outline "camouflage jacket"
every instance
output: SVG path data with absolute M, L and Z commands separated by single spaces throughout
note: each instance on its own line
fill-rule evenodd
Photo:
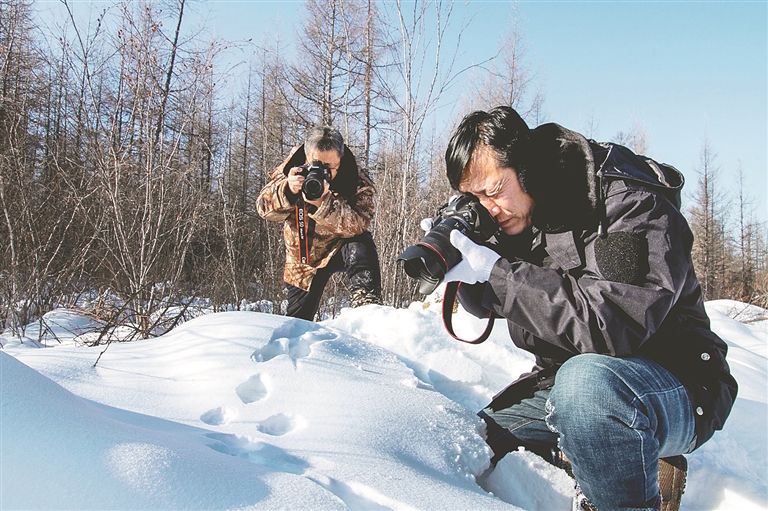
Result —
M 271 171 L 270 180 L 261 191 L 256 201 L 256 209 L 259 215 L 266 220 L 284 223 L 283 231 L 286 248 L 286 262 L 284 272 L 284 282 L 307 291 L 318 268 L 325 267 L 340 248 L 344 239 L 359 235 L 367 230 L 372 220 L 374 205 L 373 201 L 374 187 L 366 172 L 358 168 L 350 149 L 346 148 L 336 177 L 331 183 L 331 190 L 319 208 L 303 202 L 288 189 L 287 178 L 288 169 L 305 164 L 304 146 L 294 148 L 284 162 Z M 304 246 L 300 243 L 299 226 L 303 216 L 305 237 Z

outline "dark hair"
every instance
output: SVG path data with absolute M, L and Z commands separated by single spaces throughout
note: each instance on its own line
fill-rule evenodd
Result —
M 464 117 L 454 132 L 449 142 L 445 155 L 447 177 L 452 187 L 457 190 L 464 171 L 468 165 L 473 153 L 479 144 L 483 143 L 495 151 L 498 163 L 506 167 L 516 168 L 517 151 L 513 150 L 516 143 L 527 136 L 529 129 L 525 122 L 513 108 L 505 106 L 500 106 L 487 111 L 475 111 Z

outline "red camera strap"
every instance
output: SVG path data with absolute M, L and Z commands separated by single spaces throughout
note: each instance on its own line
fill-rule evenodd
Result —
M 307 217 L 307 208 L 305 204 L 296 205 L 296 224 L 299 237 L 299 261 L 303 264 L 309 264 L 309 247 L 310 243 L 308 234 L 309 230 L 309 221 Z
M 442 313 L 444 325 L 447 331 L 453 338 L 462 342 L 473 344 L 479 344 L 485 341 L 489 336 L 493 328 L 494 323 L 493 312 L 489 311 L 488 322 L 484 331 L 479 337 L 473 340 L 468 340 L 458 337 L 454 332 L 452 324 L 452 317 L 454 304 L 456 301 L 456 297 L 460 282 L 448 282 L 446 286 L 443 299 L 443 304 Z

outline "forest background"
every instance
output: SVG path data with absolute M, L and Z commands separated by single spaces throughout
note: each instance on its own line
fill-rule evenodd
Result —
M 371 230 L 380 252 L 385 304 L 402 308 L 418 297 L 416 284 L 395 263 L 396 256 L 423 235 L 418 225 L 451 194 L 444 176 L 444 151 L 451 128 L 469 111 L 503 104 L 515 107 L 532 126 L 560 119 L 546 110 L 547 88 L 527 50 L 515 3 L 494 3 L 506 29 L 488 34 L 488 53 L 466 58 L 467 35 L 477 21 L 465 9 L 472 4 L 447 1 L 306 0 L 291 21 L 260 19 L 252 22 L 273 27 L 262 39 L 220 37 L 208 24 L 217 4 L 184 0 L 120 0 L 90 4 L 59 2 L 53 12 L 26 0 L 0 0 L 0 330 L 23 336 L 25 326 L 37 320 L 45 333 L 44 314 L 58 307 L 80 308 L 103 326 L 97 343 L 110 341 L 119 327 L 121 340 L 159 335 L 205 310 L 255 310 L 278 313 L 284 300 L 282 226 L 261 220 L 254 212 L 254 200 L 269 174 L 313 124 L 336 125 L 377 187 L 376 213 Z M 722 167 L 703 125 L 697 166 L 679 169 L 689 176 L 685 213 L 696 235 L 694 258 L 706 300 L 729 298 L 768 307 L 768 241 L 763 204 L 753 195 L 740 163 Z M 651 150 L 644 120 L 635 117 L 609 139 L 665 162 L 680 165 Z M 327 287 L 319 314 L 331 317 L 349 302 L 345 279 L 339 275 Z M 589 115 L 572 128 L 593 137 L 601 120 Z M 597 65 L 600 55 L 585 55 L 584 64 L 604 73 L 611 65 Z

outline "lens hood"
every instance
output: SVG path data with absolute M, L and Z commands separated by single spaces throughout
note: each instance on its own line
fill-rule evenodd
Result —
M 407 248 L 401 255 L 397 257 L 396 261 L 401 262 L 406 273 L 410 277 L 419 281 L 419 293 L 426 295 L 430 294 L 437 288 L 445 274 L 446 270 L 440 263 L 442 258 L 436 250 L 420 242 Z

